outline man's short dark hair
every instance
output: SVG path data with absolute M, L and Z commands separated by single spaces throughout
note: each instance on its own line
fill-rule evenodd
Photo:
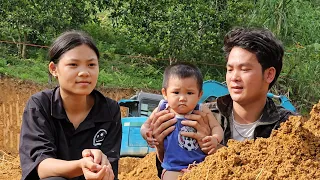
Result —
M 274 79 L 269 86 L 269 90 L 273 86 L 280 74 L 282 67 L 282 61 L 284 53 L 284 49 L 281 41 L 276 38 L 272 33 L 272 32 L 266 29 L 250 28 L 235 28 L 226 34 L 224 41 L 224 45 L 223 49 L 226 55 L 226 60 L 228 60 L 229 54 L 233 47 L 239 47 L 244 49 L 250 52 L 255 54 L 258 60 L 262 67 L 262 74 L 267 68 L 274 67 L 276 70 L 276 74 Z
M 189 63 L 178 63 L 170 65 L 168 67 L 167 66 L 163 75 L 163 82 L 162 87 L 165 89 L 167 89 L 169 78 L 173 77 L 177 77 L 181 79 L 193 77 L 196 79 L 198 88 L 201 93 L 202 89 L 203 79 L 201 72 L 196 66 Z

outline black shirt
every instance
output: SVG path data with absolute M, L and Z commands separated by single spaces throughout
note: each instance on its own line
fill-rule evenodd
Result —
M 100 149 L 108 158 L 112 166 L 115 177 L 117 180 L 118 168 L 118 161 L 120 157 L 120 150 L 122 130 L 121 121 L 120 108 L 117 102 L 102 95 L 98 90 L 93 90 L 91 94 L 95 98 L 95 103 L 84 121 L 83 121 L 76 130 L 73 125 L 69 120 L 64 109 L 58 86 L 55 89 L 42 91 L 31 96 L 26 105 L 23 115 L 23 119 L 21 129 L 19 153 L 22 172 L 22 179 L 39 179 L 36 168 L 40 162 L 47 158 L 52 158 L 66 160 L 77 160 L 82 158 L 82 151 L 85 149 Z M 81 176 L 73 179 L 85 179 Z

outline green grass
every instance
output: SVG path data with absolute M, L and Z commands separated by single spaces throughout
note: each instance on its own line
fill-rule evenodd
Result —
M 48 71 L 47 66 L 48 65 L 43 62 L 36 61 L 31 59 L 28 59 L 22 60 L 16 57 L 8 57 L 4 58 L 0 58 L 0 73 L 9 76 L 15 77 L 24 80 L 29 80 L 42 84 L 48 82 Z
M 156 69 L 152 66 L 147 64 L 139 64 L 135 63 L 131 65 L 127 65 L 130 63 L 124 58 L 117 59 L 112 61 L 103 59 L 100 60 L 100 72 L 98 80 L 98 86 L 107 87 L 137 88 L 144 89 L 160 89 L 162 81 L 162 70 Z M 31 59 L 27 59 L 23 60 L 16 57 L 7 57 L 5 58 L 0 58 L 0 73 L 5 75 L 18 78 L 24 80 L 30 80 L 40 84 L 45 84 L 49 81 L 48 70 L 48 61 L 43 61 Z

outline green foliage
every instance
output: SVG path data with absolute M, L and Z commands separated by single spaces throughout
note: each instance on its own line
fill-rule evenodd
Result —
M 316 43 L 304 47 L 300 46 L 296 46 L 290 47 L 287 51 L 282 73 L 278 81 L 277 88 L 283 93 L 290 95 L 290 99 L 294 102 L 295 106 L 303 114 L 308 113 L 311 109 L 313 104 L 317 103 L 320 99 L 320 85 L 319 81 L 320 77 L 320 66 L 319 62 L 320 56 L 320 44 Z
M 218 62 L 222 62 L 221 55 L 221 51 L 223 36 L 230 28 L 238 23 L 239 14 L 235 13 L 241 9 L 241 13 L 246 11 L 247 7 L 244 3 L 224 0 L 208 1 L 133 1 L 125 2 L 114 0 L 109 7 L 110 14 L 115 26 L 128 34 L 127 44 L 133 47 L 135 53 L 140 53 L 150 55 L 154 57 L 167 58 L 195 62 L 195 61 Z M 242 13 L 240 17 L 246 18 L 245 13 Z M 229 13 L 232 9 L 235 12 Z
M 194 63 L 200 67 L 206 78 L 211 78 L 224 80 L 225 62 L 222 52 L 223 38 L 226 32 L 234 26 L 241 24 L 248 16 L 248 11 L 254 7 L 250 1 L 223 0 L 209 1 L 149 1 L 129 1 L 125 2 L 116 0 L 111 0 L 107 13 L 103 14 L 101 22 L 113 26 L 116 43 L 111 53 L 150 56 L 154 58 L 159 58 L 145 62 L 144 59 L 138 59 L 136 63 L 147 64 L 156 68 L 161 68 L 163 63 L 158 61 L 167 61 L 165 66 L 174 61 L 185 61 Z M 139 74 L 139 71 L 132 74 Z M 142 72 L 146 74 L 147 70 Z
M 320 37 L 320 33 L 314 33 L 320 30 L 320 11 L 320 7 L 317 1 L 293 0 L 258 0 L 255 7 L 250 15 L 248 26 L 260 26 L 265 27 L 271 30 L 275 35 L 279 37 L 287 44 L 292 44 L 299 43 L 305 45 L 311 44 L 315 42 L 319 42 Z
M 36 61 L 32 59 L 27 59 L 23 60 L 17 57 L 11 56 L 12 57 L 8 56 L 5 58 L 0 58 L 0 74 L 4 74 L 5 75 L 19 78 L 25 80 L 30 80 L 41 83 L 45 83 L 48 82 L 48 72 L 47 63 L 41 62 Z
M 15 42 L 22 42 L 26 43 L 29 42 L 41 44 L 48 44 L 55 37 L 63 31 L 69 29 L 77 29 L 82 25 L 96 19 L 95 15 L 98 9 L 97 5 L 103 5 L 97 1 L 86 0 L 78 1 L 74 0 L 70 1 L 59 0 L 51 1 L 36 0 L 32 1 L 24 0 L 13 0 L 9 1 L 1 1 L 0 4 L 1 8 L 0 15 L 0 30 L 2 37 L 6 36 L 7 40 L 11 40 Z M 25 54 L 25 48 L 22 49 L 21 45 L 17 45 L 18 50 L 18 54 Z
M 251 25 L 255 25 L 267 27 L 277 36 L 283 35 L 284 37 L 287 33 L 288 29 L 288 18 L 290 15 L 291 11 L 290 11 L 292 7 L 290 6 L 292 5 L 291 0 L 259 0 L 254 4 L 256 4 L 256 8 L 254 8 L 251 15 L 249 24 Z
M 142 62 L 141 59 L 132 59 L 124 57 L 118 57 L 113 60 L 100 60 L 100 69 L 99 80 L 104 86 L 113 87 L 139 88 L 156 89 L 161 89 L 163 67 L 165 66 L 164 64 L 161 68 L 157 68 L 149 64 L 148 60 Z
M 303 0 L 298 1 L 296 0 L 296 4 L 290 10 L 290 12 L 292 12 L 290 20 L 289 18 L 288 29 L 291 29 L 290 30 L 285 38 L 287 43 L 288 42 L 291 44 L 295 43 L 299 43 L 303 45 L 308 45 L 317 42 L 319 43 L 320 35 L 319 30 L 320 32 L 320 6 L 313 4 L 317 1 L 301 1 Z

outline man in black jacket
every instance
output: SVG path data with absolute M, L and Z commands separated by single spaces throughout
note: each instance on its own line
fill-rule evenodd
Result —
M 258 137 L 269 137 L 273 129 L 279 128 L 281 122 L 286 121 L 290 115 L 294 113 L 276 105 L 272 99 L 266 97 L 269 90 L 275 83 L 282 69 L 282 62 L 284 51 L 282 44 L 269 30 L 263 29 L 253 29 L 237 28 L 232 30 L 225 36 L 223 49 L 226 55 L 226 82 L 230 94 L 219 98 L 215 102 L 209 103 L 210 108 L 224 130 L 224 138 L 221 144 L 226 145 L 228 140 L 231 139 L 242 141 L 246 139 L 255 139 Z M 163 153 L 163 140 L 173 129 L 173 125 L 176 121 L 173 114 L 163 111 L 156 113 L 156 110 L 144 124 L 141 128 L 141 134 L 148 142 L 149 146 L 156 146 L 158 154 Z M 191 114 L 185 117 L 187 120 L 182 122 L 183 125 L 194 127 L 198 131 L 195 133 L 191 132 L 185 133 L 181 134 L 196 139 L 204 152 L 209 152 L 211 148 L 202 139 L 211 132 L 208 123 L 208 118 L 204 112 L 195 112 L 195 114 Z M 159 175 L 162 168 L 158 167 Z

